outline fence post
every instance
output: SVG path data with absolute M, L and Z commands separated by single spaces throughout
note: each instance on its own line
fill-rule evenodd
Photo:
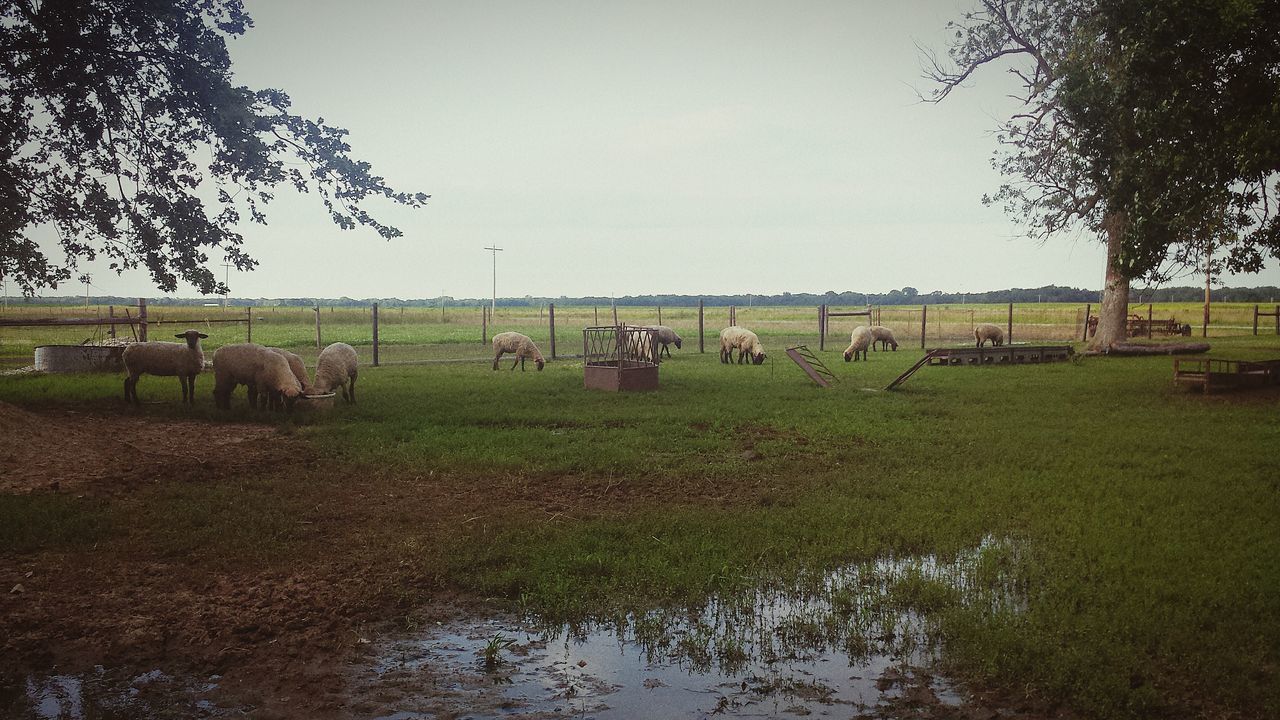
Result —
M 698 309 L 698 324 L 699 346 L 699 353 L 705 353 L 704 318 L 704 300 L 700 298 Z
M 736 326 L 736 306 L 732 304 L 729 308 L 729 326 Z
M 252 306 L 246 308 L 246 343 L 252 343 Z
M 482 313 L 482 329 L 481 344 L 483 345 L 488 342 L 488 333 L 487 329 L 488 319 L 488 305 L 481 305 Z
M 1006 343 L 1012 344 L 1013 340 L 1012 330 L 1013 322 L 1013 304 L 1011 301 L 1008 305 L 1007 330 L 1006 337 Z
M 818 307 L 819 348 L 822 352 L 825 348 L 825 333 L 826 328 L 825 317 L 826 305 L 821 303 Z
M 113 321 L 109 326 L 109 334 L 112 339 L 116 339 L 116 327 Z M 114 305 L 109 306 L 109 318 L 114 320 Z M 1255 307 L 1255 335 L 1256 333 L 1256 305 Z
M 1084 318 L 1084 326 L 1082 332 L 1082 341 L 1088 341 L 1088 331 L 1091 314 L 1091 303 L 1086 303 L 1086 310 Z
M 375 302 L 372 306 L 372 320 L 373 358 L 372 363 L 374 367 L 379 366 L 379 304 Z
M 618 325 L 618 313 L 617 311 L 616 298 L 612 303 L 613 323 L 615 327 Z
M 922 304 L 921 338 L 921 349 L 925 349 L 926 343 L 927 321 L 927 304 Z
M 1258 327 L 1259 305 L 1255 304 L 1253 311 L 1253 334 L 1254 336 L 1258 335 Z
M 661 305 L 657 305 L 657 316 L 658 320 L 657 324 L 662 325 Z
M 1280 336 L 1280 305 L 1275 306 L 1275 316 L 1276 334 Z
M 550 351 L 551 359 L 555 360 L 557 355 L 556 348 L 556 333 L 555 328 L 554 303 L 549 303 L 548 308 L 548 313 L 550 337 Z
M 146 342 L 148 338 L 147 302 L 145 298 L 139 298 L 139 330 L 138 337 L 141 342 Z
M 1153 320 L 1153 304 L 1149 302 L 1148 307 L 1148 317 L 1147 336 L 1150 340 L 1153 336 L 1152 322 Z
M 316 304 L 314 308 L 315 317 L 316 348 L 318 352 L 322 347 L 321 328 L 321 310 L 319 304 Z

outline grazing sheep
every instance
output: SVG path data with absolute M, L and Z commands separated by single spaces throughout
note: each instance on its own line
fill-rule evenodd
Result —
M 155 341 L 130 344 L 123 352 L 123 361 L 129 376 L 124 381 L 125 402 L 139 403 L 136 391 L 136 385 L 141 374 L 147 373 L 160 376 L 178 376 L 182 387 L 183 403 L 195 404 L 195 378 L 204 368 L 204 354 L 199 341 L 209 336 L 194 329 L 174 336 L 186 340 L 185 344 Z
M 275 352 L 283 356 L 288 363 L 291 371 L 298 380 L 302 387 L 305 395 L 311 392 L 311 383 L 306 371 L 305 365 L 303 359 L 299 355 L 281 348 L 273 347 L 267 347 L 268 350 Z
M 888 349 L 891 344 L 893 352 L 897 350 L 898 344 L 892 330 L 886 327 L 877 325 L 869 328 L 872 335 L 872 342 L 871 346 L 874 351 L 877 343 L 881 344 L 881 349 Z
M 500 358 L 507 353 L 514 353 L 517 358 L 510 370 L 514 370 L 518 364 L 524 372 L 524 362 L 526 358 L 531 358 L 535 361 L 536 369 L 540 372 L 544 366 L 544 358 L 532 340 L 527 336 L 517 332 L 503 332 L 494 336 L 492 341 L 494 354 L 493 370 L 497 370 Z
M 873 343 L 874 335 L 870 327 L 862 326 L 858 326 L 851 332 L 851 344 L 843 353 L 844 360 L 848 362 L 852 360 L 856 361 L 860 353 L 863 360 L 867 360 L 867 348 Z
M 1004 342 L 1004 334 L 1001 328 L 993 324 L 983 323 L 976 326 L 974 332 L 977 347 L 982 347 L 988 339 L 995 346 L 1002 346 Z
M 318 356 L 314 382 L 311 389 L 316 393 L 327 393 L 337 387 L 342 389 L 343 399 L 355 404 L 355 385 L 358 374 L 358 357 L 353 347 L 345 343 L 337 342 L 329 345 Z
M 214 396 L 217 406 L 222 409 L 229 409 L 231 395 L 238 384 L 246 384 L 249 406 L 256 408 L 259 391 L 264 394 L 266 407 L 274 410 L 283 409 L 291 411 L 294 403 L 302 393 L 302 385 L 294 375 L 285 357 L 260 345 L 251 343 L 238 343 L 221 346 L 213 355 L 213 365 L 215 380 Z
M 737 363 L 743 365 L 749 353 L 753 364 L 758 365 L 763 363 L 766 356 L 763 346 L 755 333 L 740 326 L 731 326 L 722 330 L 720 337 L 721 353 L 721 363 L 733 363 L 732 350 L 736 348 L 739 352 Z
M 671 357 L 671 353 L 669 349 L 669 344 L 674 344 L 679 350 L 682 345 L 682 339 L 673 329 L 667 326 L 660 325 L 648 326 L 657 332 L 657 341 L 661 346 L 659 353 L 659 358 L 661 358 L 662 352 L 666 351 L 667 357 Z

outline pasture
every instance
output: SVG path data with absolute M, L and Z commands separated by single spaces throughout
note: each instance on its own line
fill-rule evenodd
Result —
M 630 395 L 584 391 L 580 361 L 561 359 L 540 372 L 493 371 L 483 362 L 361 368 L 360 403 L 320 416 L 269 416 L 248 411 L 241 392 L 229 414 L 214 410 L 209 374 L 199 377 L 197 406 L 182 408 L 176 379 L 143 376 L 141 410 L 124 407 L 117 375 L 0 377 L 6 436 L 80 466 L 89 479 L 52 488 L 40 482 L 62 470 L 12 451 L 0 500 L 0 578 L 25 588 L 4 598 L 5 674 L 10 678 L 78 662 L 146 667 L 158 657 L 241 680 L 241 699 L 323 686 L 335 694 L 342 687 L 298 657 L 346 657 L 371 633 L 417 627 L 447 605 L 467 613 L 514 612 L 548 623 L 622 622 L 661 607 L 678 611 L 769 586 L 809 587 L 821 573 L 890 556 L 954 557 L 995 538 L 972 579 L 960 587 L 905 575 L 889 590 L 895 604 L 925 618 L 940 670 L 973 688 L 998 692 L 1011 706 L 1067 709 L 1086 717 L 1271 717 L 1280 706 L 1280 471 L 1276 392 L 1203 397 L 1172 387 L 1169 358 L 1080 358 L 1072 363 L 994 368 L 926 368 L 895 393 L 880 390 L 919 357 L 919 337 L 899 331 L 900 351 L 872 353 L 866 364 L 840 361 L 848 331 L 833 332 L 822 357 L 841 379 L 830 391 L 816 388 L 781 353 L 793 338 L 817 347 L 813 309 L 739 308 L 738 323 L 758 328 L 772 359 L 759 367 L 720 365 L 713 336 L 723 322 L 708 322 L 708 353 L 699 356 L 695 337 L 661 367 L 661 391 Z M 383 312 L 384 362 L 393 361 L 398 338 L 415 347 L 428 327 L 431 343 L 450 357 L 487 357 L 477 322 L 433 322 L 426 312 Z M 254 340 L 314 352 L 313 311 L 301 309 L 299 322 L 255 321 Z M 1264 336 L 1215 338 L 1213 358 L 1280 358 L 1280 339 Z M 369 330 L 360 313 L 336 311 L 324 338 L 361 344 Z M 561 353 L 577 352 L 592 309 L 566 308 Z M 536 309 L 506 318 L 499 307 L 498 327 L 527 331 L 547 351 Z M 1003 322 L 1004 306 L 964 309 L 975 321 Z M 663 310 L 663 321 L 686 333 L 689 309 Z M 229 325 L 205 347 L 231 341 Z M 93 457 L 113 471 L 91 473 Z M 329 694 L 311 698 L 319 714 Z

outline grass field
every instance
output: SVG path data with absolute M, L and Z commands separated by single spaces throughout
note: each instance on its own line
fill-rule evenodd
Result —
M 230 342 L 244 342 L 250 333 L 246 319 L 252 313 L 252 341 L 287 348 L 313 361 L 316 352 L 316 312 L 310 307 L 211 308 L 150 306 L 149 319 L 164 323 L 151 326 L 152 336 L 161 339 L 194 325 L 211 336 L 204 344 L 211 349 Z M 387 363 L 484 358 L 489 352 L 488 342 L 482 342 L 481 311 L 477 308 L 432 308 L 382 308 L 379 319 L 380 362 Z M 796 344 L 818 345 L 817 309 L 806 307 L 738 307 L 737 322 L 754 330 L 776 350 Z M 1084 305 L 1044 303 L 1014 305 L 1014 339 L 1020 341 L 1069 341 L 1081 339 Z M 0 362 L 11 366 L 30 364 L 36 345 L 100 342 L 109 336 L 105 327 L 0 327 Z M 931 346 L 970 340 L 975 323 L 990 322 L 1005 327 L 1008 319 L 1008 305 L 929 305 L 925 343 Z M 320 308 L 321 344 L 340 340 L 356 347 L 366 362 L 371 361 L 373 333 L 370 308 Z M 555 308 L 558 355 L 581 354 L 582 328 L 598 323 L 613 323 L 609 307 L 564 306 Z M 543 307 L 500 307 L 486 334 L 512 329 L 530 335 L 549 356 L 549 313 Z M 660 311 L 662 323 L 674 327 L 694 349 L 697 342 L 697 308 L 619 307 L 619 322 L 657 325 Z M 921 306 L 887 306 L 877 309 L 879 321 L 894 330 L 903 346 L 920 347 Z M 1216 337 L 1246 335 L 1252 333 L 1252 304 L 1214 304 L 1209 335 Z M 1 315 L 0 319 L 108 317 L 108 307 L 54 307 L 14 305 Z M 1192 324 L 1198 337 L 1203 306 L 1189 303 L 1154 304 L 1152 316 Z M 729 308 L 717 307 L 705 309 L 705 344 L 714 350 L 720 329 L 728 324 Z M 851 327 L 867 322 L 864 318 L 832 317 L 827 347 L 847 345 Z M 1274 320 L 1262 317 L 1259 332 L 1274 331 Z M 1146 316 L 1147 305 L 1131 306 L 1131 312 Z M 117 331 L 122 337 L 133 337 L 128 326 L 120 325 Z M 124 316 L 124 307 L 116 307 L 116 316 Z M 235 323 L 211 322 L 230 319 L 242 320 Z M 863 309 L 832 307 L 832 311 Z
M 167 404 L 144 406 L 141 416 L 157 421 L 176 417 L 278 423 L 280 432 L 305 444 L 320 462 L 224 484 L 197 481 L 142 488 L 129 497 L 0 496 L 0 553 L 35 558 L 67 552 L 106 562 L 124 543 L 140 552 L 226 569 L 304 564 L 322 553 L 344 553 L 371 567 L 393 568 L 387 588 L 406 614 L 448 589 L 558 621 L 617 617 L 658 607 L 699 606 L 709 595 L 745 593 L 763 583 L 795 584 L 812 574 L 888 556 L 931 554 L 949 558 L 994 537 L 1003 549 L 983 558 L 989 569 L 963 588 L 934 587 L 905 577 L 898 596 L 929 619 L 953 676 L 1066 705 L 1087 717 L 1273 717 L 1280 705 L 1280 432 L 1276 392 L 1205 397 L 1173 388 L 1169 358 L 1085 358 L 1069 363 L 1001 368 L 926 368 L 893 394 L 878 390 L 920 356 L 910 347 L 845 365 L 835 340 L 823 356 L 842 380 L 830 391 L 816 388 L 778 352 L 766 366 L 725 366 L 688 344 L 661 368 L 661 391 L 633 396 L 584 391 L 580 362 L 555 361 L 542 373 L 492 372 L 484 363 L 363 368 L 360 404 L 320 418 L 263 419 L 238 408 L 225 417 L 214 410 L 205 376 L 195 409 L 180 408 L 176 381 L 144 377 L 139 394 Z M 0 400 L 32 409 L 70 406 L 89 413 L 122 414 L 120 376 L 0 377 Z M 802 335 L 816 320 L 797 310 L 739 310 L 740 323 L 762 326 L 766 345 Z M 1262 336 L 1214 340 L 1213 358 L 1280 358 L 1280 339 Z M 255 339 L 303 348 L 313 327 L 269 320 L 254 325 Z M 478 327 L 423 322 L 437 342 L 470 342 Z M 359 314 L 335 312 L 333 339 L 359 340 Z M 326 499 L 354 489 L 379 509 L 339 508 Z M 386 341 L 419 324 L 384 313 Z M 359 529 L 334 530 L 345 513 L 365 512 Z M 664 322 L 686 328 L 689 311 L 664 311 Z M 1017 603 L 990 601 L 1014 587 Z M 512 324 L 536 328 L 536 311 Z

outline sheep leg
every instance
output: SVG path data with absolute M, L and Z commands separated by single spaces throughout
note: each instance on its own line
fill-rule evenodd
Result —
M 739 351 L 737 363 L 740 364 L 745 364 L 745 358 L 746 356 L 745 349 L 739 347 Z
M 126 403 L 137 403 L 136 392 L 136 384 L 139 376 L 132 374 L 124 380 L 124 390 Z
M 256 409 L 258 400 L 258 391 L 255 383 L 247 383 L 246 387 L 249 404 L 252 409 Z
M 349 402 L 353 404 L 356 402 L 355 391 L 355 386 L 357 377 L 357 373 L 353 372 L 350 376 L 349 383 L 350 387 L 350 391 Z
M 516 366 L 520 364 L 522 358 L 517 357 L 516 361 L 513 364 L 510 369 L 513 372 L 516 367 Z
M 498 370 L 499 361 L 504 353 L 502 351 L 498 351 L 495 356 L 493 363 L 493 369 L 494 371 Z

